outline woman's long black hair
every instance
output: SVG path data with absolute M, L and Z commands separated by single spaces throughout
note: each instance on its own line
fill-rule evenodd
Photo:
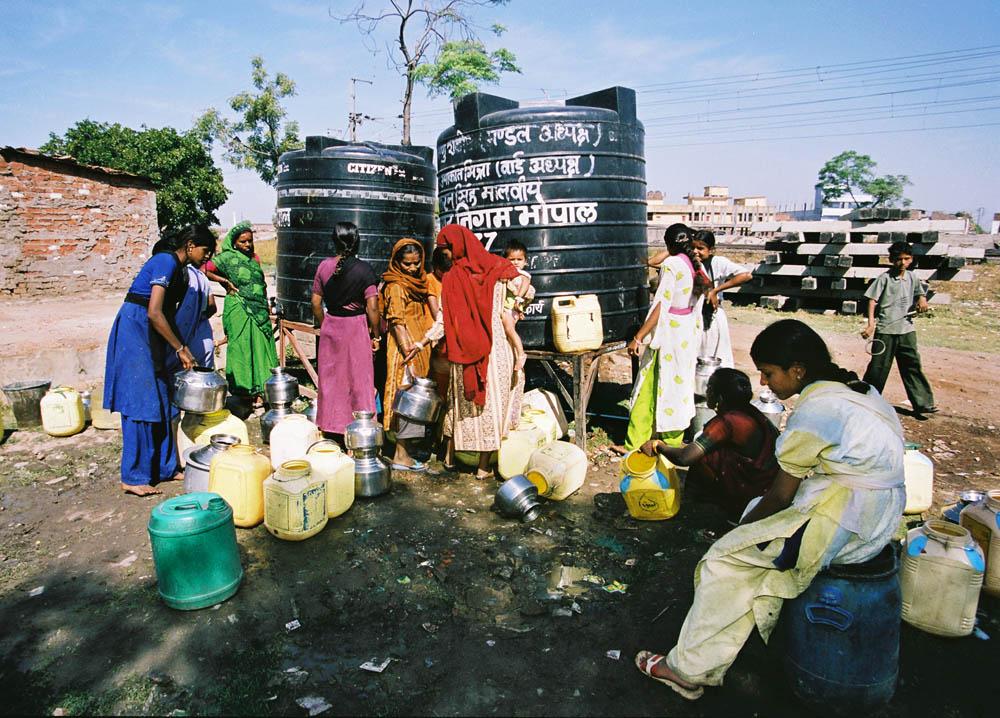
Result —
M 217 238 L 207 225 L 187 225 L 183 227 L 168 229 L 163 232 L 159 241 L 153 246 L 151 254 L 166 252 L 175 252 L 190 242 L 195 246 L 216 250 L 217 244 Z
M 664 242 L 671 255 L 683 253 L 687 255 L 694 269 L 694 284 L 692 292 L 692 302 L 710 289 L 710 282 L 701 267 L 701 263 L 692 246 L 692 241 L 695 235 L 694 230 L 682 223 L 676 223 L 669 226 L 664 233 Z
M 351 222 L 337 222 L 332 237 L 335 247 L 336 254 L 340 257 L 332 276 L 339 276 L 345 265 L 348 258 L 356 256 L 359 250 L 360 240 L 359 232 L 357 226 Z
M 870 387 L 867 383 L 860 381 L 856 373 L 847 370 L 834 363 L 826 344 L 817 332 L 801 321 L 792 319 L 785 319 L 772 323 L 759 333 L 751 345 L 750 354 L 755 364 L 773 364 L 787 371 L 793 364 L 800 364 L 805 370 L 804 384 L 822 380 L 841 382 L 860 393 L 867 393 Z

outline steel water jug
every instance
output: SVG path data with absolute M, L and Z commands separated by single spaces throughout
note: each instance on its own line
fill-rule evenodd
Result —
M 271 369 L 272 375 L 265 383 L 264 388 L 265 396 L 269 406 L 280 404 L 289 404 L 299 396 L 299 384 L 296 378 L 287 372 L 285 368 L 279 366 Z
M 188 370 L 176 373 L 174 381 L 174 394 L 173 401 L 174 405 L 185 411 L 204 414 L 220 411 L 224 408 L 228 384 L 214 369 L 196 366 Z

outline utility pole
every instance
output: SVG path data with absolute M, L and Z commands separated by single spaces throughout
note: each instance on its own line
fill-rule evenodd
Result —
M 362 115 L 356 112 L 356 84 L 360 82 L 371 85 L 374 84 L 370 81 L 351 77 L 351 110 L 349 114 L 349 120 L 350 138 L 352 143 L 357 141 L 357 135 L 356 130 L 362 121 Z

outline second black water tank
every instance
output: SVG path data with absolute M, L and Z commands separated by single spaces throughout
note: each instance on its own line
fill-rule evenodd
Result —
M 469 227 L 493 252 L 500 252 L 510 239 L 517 239 L 528 248 L 528 266 L 537 295 L 517 329 L 526 347 L 552 347 L 549 313 L 554 296 L 595 293 L 600 300 L 606 342 L 631 338 L 648 309 L 647 273 L 644 130 L 636 115 L 635 91 L 617 86 L 565 101 L 565 105 L 524 106 L 508 99 L 480 93 L 465 96 L 455 105 L 455 124 L 438 137 L 438 177 L 441 224 L 456 223 Z
M 289 320 L 312 323 L 311 289 L 316 270 L 322 259 L 335 255 L 332 233 L 336 222 L 348 221 L 358 225 L 361 240 L 359 257 L 369 262 L 379 275 L 386 269 L 392 247 L 401 237 L 412 237 L 422 242 L 428 252 L 432 246 L 434 227 L 435 178 L 430 147 L 384 145 L 376 143 L 350 143 L 323 136 L 308 136 L 305 148 L 281 155 L 276 185 L 277 201 L 275 223 L 277 230 L 277 298 L 285 317 Z

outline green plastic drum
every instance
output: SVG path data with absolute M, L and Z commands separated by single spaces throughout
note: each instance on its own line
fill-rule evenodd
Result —
M 160 595 L 169 607 L 181 610 L 192 610 L 214 605 L 228 599 L 236 592 L 243 577 L 236 540 L 232 509 L 218 494 L 204 492 L 186 494 L 166 500 L 153 508 L 148 527 Z

